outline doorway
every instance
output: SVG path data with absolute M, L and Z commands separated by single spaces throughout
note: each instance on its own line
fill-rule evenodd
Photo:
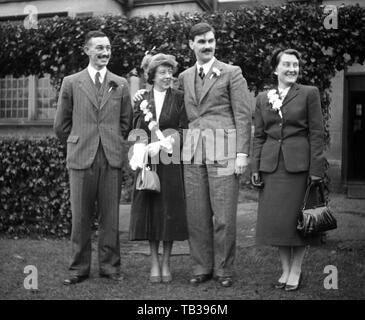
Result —
M 347 77 L 348 98 L 347 103 L 348 120 L 347 127 L 347 171 L 348 193 L 349 196 L 365 198 L 365 75 L 352 75 Z

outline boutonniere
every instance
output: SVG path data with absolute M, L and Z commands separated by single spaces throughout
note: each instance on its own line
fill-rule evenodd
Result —
M 277 89 L 272 89 L 268 91 L 267 96 L 271 105 L 272 110 L 276 112 L 278 112 L 279 115 L 282 119 L 282 113 L 281 109 L 283 102 L 283 101 Z
M 109 88 L 108 93 L 113 89 L 118 87 L 118 85 L 115 81 L 111 80 L 111 82 L 110 80 L 108 84 Z
M 218 68 L 214 67 L 212 69 L 212 73 L 210 77 L 211 80 L 213 76 L 218 77 L 221 75 L 221 72 Z

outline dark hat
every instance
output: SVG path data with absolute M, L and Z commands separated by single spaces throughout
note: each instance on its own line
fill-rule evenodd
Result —
M 165 64 L 170 65 L 176 72 L 176 68 L 178 64 L 176 61 L 176 60 L 175 56 L 171 55 L 168 55 L 160 53 L 158 54 L 156 54 L 151 57 L 147 68 L 147 72 L 149 72 L 154 69 L 161 65 Z

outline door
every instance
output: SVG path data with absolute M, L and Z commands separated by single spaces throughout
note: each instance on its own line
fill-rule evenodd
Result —
M 365 75 L 361 75 L 357 76 L 348 76 L 348 118 L 347 143 L 348 147 L 347 162 L 347 170 L 348 192 L 349 196 L 353 195 L 355 197 L 365 197 Z

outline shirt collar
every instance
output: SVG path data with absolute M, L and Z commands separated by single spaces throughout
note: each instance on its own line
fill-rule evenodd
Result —
M 197 61 L 197 67 L 198 73 L 201 66 L 202 67 L 203 67 L 204 74 L 207 75 L 213 64 L 216 59 L 214 56 L 210 61 L 202 65 L 199 65 Z
M 103 83 L 106 73 L 107 69 L 108 68 L 104 67 L 100 70 L 97 70 L 89 64 L 87 68 L 89 74 L 93 82 L 95 83 L 95 76 L 98 71 L 100 74 L 100 82 Z

